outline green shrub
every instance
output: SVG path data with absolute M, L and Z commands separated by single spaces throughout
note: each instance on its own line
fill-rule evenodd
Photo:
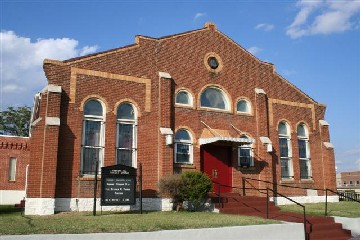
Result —
M 183 206 L 183 202 L 187 201 L 188 210 L 193 211 L 199 210 L 203 205 L 205 201 L 207 194 L 212 188 L 212 183 L 209 177 L 201 172 L 183 172 L 185 173 L 175 175 L 167 176 L 162 178 L 159 183 L 159 192 L 161 196 L 166 197 L 172 198 L 172 201 L 177 211 Z
M 176 208 L 178 212 L 182 206 L 184 199 L 185 201 L 184 190 L 185 187 L 181 175 L 169 175 L 171 176 L 166 176 L 160 179 L 159 184 L 159 194 L 163 197 L 167 197 L 172 199 L 172 202 Z
M 189 171 L 182 174 L 182 179 L 185 187 L 184 190 L 184 199 L 188 201 L 188 209 L 194 211 L 199 210 L 203 205 L 206 199 L 206 197 L 208 193 L 212 188 L 212 183 L 209 177 L 205 174 L 201 172 L 191 172 Z

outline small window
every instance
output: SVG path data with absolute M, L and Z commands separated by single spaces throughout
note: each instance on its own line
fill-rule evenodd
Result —
M 15 181 L 16 179 L 16 167 L 17 159 L 13 157 L 12 156 L 9 160 L 9 176 L 8 180 L 11 181 Z
M 249 114 L 251 113 L 251 109 L 250 104 L 249 102 L 243 99 L 241 100 L 239 100 L 237 104 L 237 112 L 240 113 L 245 113 Z
M 193 153 L 193 148 L 192 141 L 190 135 L 188 131 L 184 129 L 181 129 L 176 132 L 175 137 L 175 163 L 187 164 L 191 164 L 192 163 Z
M 223 91 L 218 88 L 212 87 L 208 87 L 202 92 L 200 102 L 201 107 L 217 109 L 225 110 L 229 110 L 229 106 L 228 101 Z
M 215 59 L 217 58 L 213 56 L 208 58 L 208 63 L 211 69 L 217 69 L 219 67 L 219 63 L 217 59 Z
M 176 95 L 175 103 L 178 104 L 183 105 L 192 106 L 192 98 L 191 94 L 184 90 L 180 90 L 182 91 L 179 91 Z
M 240 145 L 238 149 L 238 166 L 242 168 L 246 168 L 253 167 L 254 165 L 253 152 L 252 148 L 252 144 L 243 144 L 245 145 Z M 239 138 L 248 139 L 250 139 L 245 135 L 244 135 Z

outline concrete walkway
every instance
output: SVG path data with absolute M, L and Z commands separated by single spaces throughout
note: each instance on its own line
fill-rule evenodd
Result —
M 0 236 L 0 240 L 71 240 L 97 240 L 101 239 L 106 240 L 155 240 L 203 240 L 203 239 L 210 240 L 237 240 L 241 239 L 262 240 L 286 240 L 290 239 L 295 240 L 304 240 L 304 231 L 303 224 L 297 223 L 284 223 L 282 224 L 254 225 L 248 226 L 242 226 L 218 228 L 198 229 L 173 230 L 150 232 L 117 233 L 102 233 L 80 234 L 45 234 L 37 235 L 6 235 Z

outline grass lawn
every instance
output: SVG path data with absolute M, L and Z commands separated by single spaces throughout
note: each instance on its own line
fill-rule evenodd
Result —
M 346 201 L 339 201 L 341 202 L 333 203 L 328 203 L 328 216 L 338 216 L 345 217 L 356 218 L 360 217 L 360 203 L 356 202 Z M 307 204 L 304 204 L 306 209 L 306 214 L 311 215 L 324 216 L 325 212 L 325 203 L 311 203 Z M 280 207 L 282 211 L 286 211 L 297 212 L 302 213 L 302 208 L 296 205 L 285 205 L 283 206 L 278 206 Z
M 234 226 L 279 223 L 278 221 L 270 220 L 254 217 L 230 215 L 204 212 L 147 212 L 142 215 L 136 213 L 104 212 L 94 217 L 91 212 L 77 212 L 61 213 L 50 216 L 21 216 L 20 212 L 15 210 L 13 206 L 0 206 L 0 235 L 33 234 L 58 233 L 81 233 L 104 232 L 126 232 L 167 230 L 197 228 L 206 228 L 228 226 Z

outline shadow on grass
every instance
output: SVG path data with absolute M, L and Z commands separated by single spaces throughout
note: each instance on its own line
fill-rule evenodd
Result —
M 3 214 L 14 214 L 19 213 L 17 214 L 21 215 L 21 210 L 23 209 L 19 208 L 16 208 L 12 205 L 0 205 L 0 215 Z

